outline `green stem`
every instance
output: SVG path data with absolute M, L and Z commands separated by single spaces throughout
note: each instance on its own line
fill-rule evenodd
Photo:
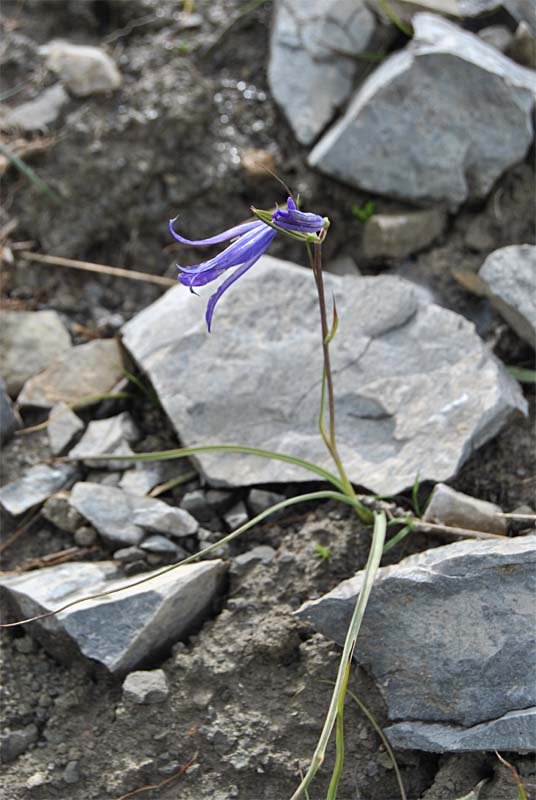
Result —
M 297 800 L 302 797 L 314 778 L 324 759 L 327 746 L 338 715 L 340 699 L 346 688 L 348 666 L 351 662 L 361 624 L 377 570 L 381 559 L 386 529 L 386 520 L 383 513 L 376 513 L 374 527 L 372 543 L 364 573 L 363 583 L 358 600 L 354 609 L 348 630 L 329 708 L 320 737 L 307 773 L 290 799 Z

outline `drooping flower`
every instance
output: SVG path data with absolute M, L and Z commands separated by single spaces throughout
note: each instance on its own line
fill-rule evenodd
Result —
M 253 266 L 267 249 L 278 231 L 301 241 L 318 241 L 318 236 L 329 224 L 328 220 L 316 214 L 299 211 L 293 199 L 289 196 L 286 209 L 278 209 L 274 212 L 259 211 L 252 209 L 258 219 L 231 228 L 210 238 L 199 240 L 190 240 L 178 234 L 173 227 L 175 220 L 170 220 L 169 229 L 174 238 L 181 243 L 193 246 L 206 246 L 232 240 L 231 244 L 215 257 L 196 265 L 185 267 L 177 265 L 180 272 L 179 281 L 195 293 L 195 288 L 215 281 L 228 270 L 234 268 L 233 272 L 221 283 L 217 290 L 209 299 L 206 311 L 206 322 L 210 333 L 213 314 L 216 304 L 227 289 Z

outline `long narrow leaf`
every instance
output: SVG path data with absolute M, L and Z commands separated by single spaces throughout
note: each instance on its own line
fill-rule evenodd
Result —
M 101 455 L 93 457 L 84 457 L 84 462 L 95 460 L 101 461 L 106 460 L 136 462 L 173 460 L 204 453 L 219 452 L 239 453 L 256 456 L 263 458 L 277 460 L 292 464 L 317 475 L 342 491 L 343 487 L 342 482 L 331 472 L 313 463 L 300 458 L 259 448 L 237 445 L 206 445 L 146 453 L 137 454 L 126 456 Z M 67 457 L 64 461 L 70 461 Z
M 386 521 L 384 513 L 375 513 L 373 538 L 368 560 L 364 572 L 364 581 L 350 623 L 329 708 L 321 734 L 307 773 L 292 796 L 290 800 L 298 800 L 309 787 L 324 759 L 327 746 L 336 720 L 340 697 L 345 688 L 345 681 L 347 666 L 351 661 L 362 621 L 373 584 L 381 559 L 386 529 Z M 354 504 L 349 497 L 350 504 Z
M 283 509 L 299 503 L 327 499 L 335 499 L 353 506 L 354 502 L 345 495 L 331 490 L 324 490 L 289 498 L 274 505 L 226 536 L 198 552 L 147 577 L 139 579 L 119 588 L 108 591 L 87 596 L 70 602 L 52 611 L 16 622 L 0 624 L 0 628 L 8 628 L 21 624 L 25 624 L 53 616 L 83 602 L 109 596 L 144 584 L 171 572 L 180 567 L 193 562 L 207 555 L 214 550 L 230 542 L 272 514 Z

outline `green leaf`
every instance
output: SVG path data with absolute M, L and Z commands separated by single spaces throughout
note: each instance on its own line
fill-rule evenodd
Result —
M 508 372 L 517 380 L 521 383 L 530 384 L 536 384 L 536 370 L 525 368 L 515 367 L 511 366 L 507 368 Z
M 481 792 L 484 786 L 488 783 L 488 779 L 484 779 L 478 783 L 470 792 L 462 797 L 457 798 L 456 800 L 479 800 Z
M 329 547 L 325 547 L 318 543 L 314 547 L 315 557 L 324 560 L 328 560 L 331 556 L 331 551 Z
M 417 473 L 412 489 L 412 501 L 413 509 L 415 513 L 418 517 L 422 516 L 419 503 L 418 496 L 420 486 L 419 477 L 419 473 Z
M 408 524 L 385 544 L 383 550 L 384 554 L 405 538 L 412 530 L 412 525 Z
M 362 207 L 356 204 L 351 207 L 351 212 L 360 222 L 364 223 L 368 219 L 375 213 L 376 209 L 376 205 L 372 200 L 368 200 Z
M 48 186 L 23 160 L 9 149 L 4 144 L 0 143 L 0 151 L 13 165 L 17 169 L 31 181 L 35 185 L 37 189 L 45 194 L 52 200 L 57 203 L 64 202 L 60 195 Z
M 147 453 L 143 453 L 126 456 L 115 456 L 111 455 L 91 457 L 84 457 L 84 462 L 109 460 L 113 461 L 144 462 L 172 460 L 192 456 L 203 453 L 218 452 L 238 453 L 276 460 L 295 465 L 315 474 L 335 486 L 340 490 L 345 491 L 342 482 L 332 473 L 325 469 L 303 459 L 259 448 L 236 445 L 206 445 Z M 66 457 L 63 461 L 70 461 Z

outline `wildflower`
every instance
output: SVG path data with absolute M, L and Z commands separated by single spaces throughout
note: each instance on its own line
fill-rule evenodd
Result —
M 303 241 L 319 241 L 319 235 L 329 224 L 328 220 L 316 214 L 299 211 L 293 199 L 289 196 L 286 209 L 278 209 L 274 212 L 253 210 L 258 219 L 231 228 L 215 236 L 201 240 L 189 240 L 176 233 L 173 226 L 175 220 L 170 220 L 169 227 L 171 233 L 176 240 L 184 244 L 196 246 L 206 246 L 232 240 L 232 243 L 217 256 L 199 264 L 187 267 L 177 265 L 180 272 L 179 281 L 195 293 L 195 288 L 213 282 L 229 269 L 236 268 L 222 283 L 210 298 L 206 310 L 206 322 L 210 333 L 212 318 L 216 304 L 226 290 L 253 266 L 267 249 L 279 231 L 293 238 Z

